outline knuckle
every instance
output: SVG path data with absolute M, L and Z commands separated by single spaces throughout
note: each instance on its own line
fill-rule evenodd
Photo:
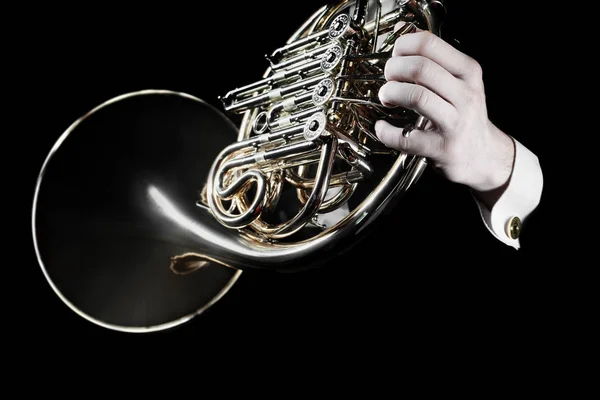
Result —
M 468 70 L 470 75 L 477 77 L 481 77 L 483 74 L 482 66 L 475 60 L 474 59 L 470 59 L 470 60 L 467 67 Z
M 422 109 L 427 105 L 428 101 L 428 97 L 426 91 L 422 87 L 418 86 L 413 86 L 410 90 L 408 94 L 408 102 L 409 106 L 416 108 Z
M 471 89 L 466 91 L 465 96 L 465 102 L 470 105 L 475 105 L 480 104 L 484 101 L 485 101 L 483 93 L 479 90 Z
M 452 116 L 447 118 L 445 124 L 446 122 L 447 129 L 451 132 L 456 132 L 460 130 L 461 122 L 461 116 L 458 114 Z
M 414 35 L 418 35 L 418 50 L 420 54 L 424 54 L 433 51 L 436 45 L 437 41 L 437 37 L 429 31 L 422 31 L 424 32 L 419 32 Z
M 414 81 L 420 82 L 426 79 L 431 72 L 432 66 L 430 62 L 423 58 L 417 58 L 412 64 L 410 73 L 411 77 Z

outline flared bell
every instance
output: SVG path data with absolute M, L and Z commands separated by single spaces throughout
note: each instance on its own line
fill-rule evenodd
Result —
M 160 208 L 151 194 L 168 193 L 169 200 L 183 214 L 193 216 L 200 213 L 196 203 L 212 162 L 220 150 L 236 138 L 237 128 L 212 106 L 190 95 L 168 91 L 148 90 L 123 95 L 103 103 L 70 126 L 53 147 L 43 166 L 37 182 L 32 215 L 33 240 L 39 263 L 48 282 L 59 297 L 76 313 L 94 323 L 115 330 L 134 332 L 156 331 L 169 328 L 185 322 L 214 304 L 237 280 L 242 271 L 224 265 L 185 257 L 196 250 L 189 238 L 186 230 L 165 221 L 165 210 Z M 171 263 L 182 258 L 194 272 L 186 275 L 174 273 Z

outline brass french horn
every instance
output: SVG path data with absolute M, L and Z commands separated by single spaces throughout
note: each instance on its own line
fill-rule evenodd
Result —
M 262 79 L 227 93 L 221 99 L 225 112 L 243 115 L 241 126 L 235 126 L 226 115 L 195 96 L 171 91 L 151 90 L 125 94 L 100 105 L 73 123 L 57 141 L 41 168 L 35 191 L 32 215 L 34 245 L 43 274 L 59 298 L 81 317 L 106 328 L 130 332 L 147 332 L 166 329 L 192 319 L 220 299 L 246 269 L 261 268 L 293 271 L 318 265 L 349 249 L 366 233 L 371 224 L 420 178 L 428 160 L 386 148 L 374 135 L 374 122 L 384 118 L 399 126 L 411 124 L 421 129 L 428 121 L 408 109 L 383 107 L 377 93 L 384 81 L 384 67 L 396 38 L 420 28 L 439 35 L 444 9 L 440 1 L 409 0 L 392 2 L 343 0 L 323 7 L 311 16 L 285 44 L 268 56 L 269 66 Z

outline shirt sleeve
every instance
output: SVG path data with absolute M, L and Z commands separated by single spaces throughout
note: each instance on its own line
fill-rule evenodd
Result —
M 518 234 L 514 234 L 515 229 L 520 230 L 521 225 L 526 219 L 537 207 L 540 201 L 543 187 L 543 176 L 538 157 L 518 141 L 512 138 L 515 144 L 515 158 L 509 182 L 505 190 L 494 206 L 490 210 L 472 194 L 475 200 L 484 223 L 488 230 L 500 241 L 518 250 L 520 246 Z

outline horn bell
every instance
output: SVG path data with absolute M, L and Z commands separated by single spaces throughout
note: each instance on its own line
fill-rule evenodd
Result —
M 195 257 L 196 246 L 185 226 L 192 222 L 181 219 L 184 214 L 194 215 L 199 211 L 194 201 L 215 157 L 228 142 L 236 139 L 237 128 L 212 106 L 190 95 L 162 90 L 148 90 L 123 95 L 102 104 L 72 124 L 55 144 L 43 165 L 36 185 L 32 221 L 35 250 L 44 275 L 59 298 L 78 314 L 91 322 L 109 329 L 130 332 L 148 332 L 167 329 L 185 322 L 206 309 L 224 295 L 240 276 L 241 271 L 218 262 Z M 180 219 L 178 224 L 168 223 L 165 214 L 174 211 L 163 207 L 177 209 L 171 217 Z M 155 201 L 162 193 L 168 193 L 169 206 Z

